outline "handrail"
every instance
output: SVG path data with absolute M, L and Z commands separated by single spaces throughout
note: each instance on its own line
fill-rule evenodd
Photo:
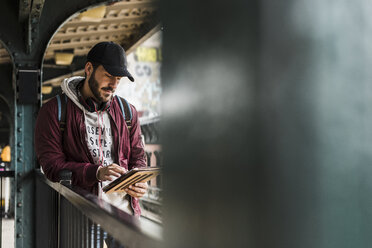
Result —
M 130 247 L 162 247 L 162 229 L 160 225 L 143 219 L 139 219 L 122 211 L 114 206 L 106 202 L 94 195 L 80 188 L 73 186 L 68 186 L 49 181 L 38 169 L 35 176 L 55 190 L 65 198 L 85 215 L 94 222 L 100 224 L 102 228 L 110 234 L 113 238 Z

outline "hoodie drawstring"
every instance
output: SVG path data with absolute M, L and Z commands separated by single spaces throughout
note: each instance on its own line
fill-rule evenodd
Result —
M 99 136 L 98 140 L 99 148 L 99 164 L 103 166 L 102 164 L 104 159 L 103 154 L 103 150 L 101 141 L 102 127 L 100 123 L 100 116 L 101 118 L 101 122 L 103 125 L 103 115 L 104 114 L 100 115 L 98 110 L 95 107 L 95 111 L 97 114 L 98 118 L 97 122 L 98 120 Z

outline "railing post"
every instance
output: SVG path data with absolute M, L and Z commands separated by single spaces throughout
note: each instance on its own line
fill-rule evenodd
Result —
M 66 231 L 66 225 L 64 216 L 66 216 L 66 211 L 65 207 L 64 200 L 60 193 L 58 195 L 58 248 L 65 247 L 65 243 L 67 239 L 65 231 Z M 69 187 L 72 185 L 72 172 L 68 170 L 64 170 L 60 171 L 59 176 L 60 180 L 60 184 Z
M 65 169 L 61 171 L 60 171 L 59 175 L 60 181 L 61 184 L 67 186 L 71 186 L 72 182 L 72 172 L 66 169 Z

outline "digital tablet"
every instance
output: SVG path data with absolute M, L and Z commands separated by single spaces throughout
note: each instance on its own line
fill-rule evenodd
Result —
M 141 182 L 141 183 L 146 182 L 155 177 L 159 175 L 160 171 L 160 168 L 156 167 L 148 167 L 146 168 L 139 168 L 133 169 L 124 174 L 107 185 L 102 189 L 105 193 L 120 192 L 124 192 L 125 189 L 131 185 Z

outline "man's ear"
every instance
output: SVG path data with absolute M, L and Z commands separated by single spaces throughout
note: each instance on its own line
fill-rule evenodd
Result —
M 93 71 L 93 66 L 91 62 L 87 62 L 85 65 L 85 73 L 87 78 L 91 78 L 90 77 Z

